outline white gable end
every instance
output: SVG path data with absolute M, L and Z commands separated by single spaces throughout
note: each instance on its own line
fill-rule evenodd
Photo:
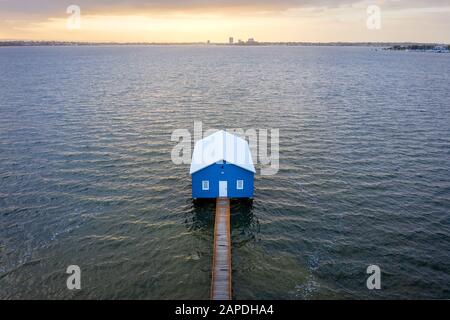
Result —
M 253 162 L 250 149 L 246 140 L 222 130 L 221 130 L 199 141 L 195 144 L 190 170 L 190 175 L 205 168 L 215 163 L 223 160 L 228 163 L 233 164 L 247 170 L 255 173 Z

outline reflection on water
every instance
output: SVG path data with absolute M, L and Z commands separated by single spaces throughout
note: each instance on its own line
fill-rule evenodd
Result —
M 215 204 L 215 199 L 193 199 L 191 207 L 188 213 L 189 218 L 186 221 L 188 229 L 191 231 L 197 230 L 198 231 L 210 231 L 214 226 Z
M 233 244 L 240 246 L 249 241 L 257 241 L 257 235 L 260 231 L 259 223 L 257 217 L 255 217 L 253 209 L 253 200 L 249 199 L 232 199 L 230 210 L 231 215 L 230 222 L 231 232 L 235 238 L 232 238 Z M 185 222 L 189 231 L 202 231 L 209 232 L 214 228 L 216 199 L 196 199 L 192 201 L 192 205 L 188 213 Z
M 254 242 L 258 241 L 258 236 L 260 232 L 260 226 L 258 218 L 254 213 L 253 200 L 244 200 L 232 201 L 231 204 L 231 224 L 232 242 L 234 248 L 239 247 L 245 246 L 249 242 Z

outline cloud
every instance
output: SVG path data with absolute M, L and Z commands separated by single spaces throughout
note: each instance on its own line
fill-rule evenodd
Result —
M 68 6 L 74 4 L 80 7 L 84 15 L 139 14 L 182 12 L 205 12 L 226 13 L 230 11 L 246 13 L 259 12 L 279 12 L 296 8 L 336 8 L 342 6 L 350 6 L 358 3 L 379 4 L 382 8 L 395 10 L 430 7 L 440 7 L 449 6 L 449 0 L 326 0 L 149 0 L 130 0 L 126 1 L 114 0 L 38 0 L 34 1 L 24 0 L 0 0 L 0 18 L 23 17 L 42 17 L 46 18 L 63 16 Z
M 0 39 L 23 39 L 115 41 L 195 41 L 209 39 L 221 41 L 231 34 L 241 37 L 251 36 L 268 41 L 362 41 L 394 41 L 398 40 L 448 42 L 449 38 L 450 5 L 449 0 L 163 0 L 130 0 L 126 1 L 112 0 L 0 0 Z M 376 33 L 367 31 L 365 19 L 367 5 L 378 4 L 383 11 L 383 29 Z M 74 4 L 81 7 L 83 31 L 68 33 L 65 28 L 67 17 L 66 8 Z
M 154 11 L 162 11 L 211 10 L 225 10 L 232 9 L 253 10 L 257 9 L 270 10 L 284 10 L 295 7 L 310 6 L 334 6 L 348 3 L 357 2 L 353 0 L 323 0 L 319 1 L 307 0 L 223 0 L 152 0 L 148 1 L 136 0 L 121 1 L 117 0 L 61 0 L 63 1 L 49 0 L 30 1 L 24 0 L 0 0 L 0 12 L 5 12 L 17 14 L 30 14 L 34 15 L 53 14 L 64 11 L 67 6 L 74 4 L 80 6 L 85 14 L 109 14 L 117 12 L 136 13 L 144 13 Z

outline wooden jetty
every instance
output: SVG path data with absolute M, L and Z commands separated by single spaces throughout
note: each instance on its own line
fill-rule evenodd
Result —
M 232 296 L 231 283 L 232 285 L 231 276 L 232 272 L 231 263 L 231 245 L 230 222 L 230 200 L 227 198 L 217 198 L 216 203 L 215 225 L 214 232 L 214 243 L 211 290 L 211 300 L 231 300 Z

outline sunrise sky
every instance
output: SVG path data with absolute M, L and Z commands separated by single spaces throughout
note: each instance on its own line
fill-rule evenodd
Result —
M 208 40 L 215 42 L 227 42 L 229 37 L 245 40 L 252 37 L 260 41 L 287 41 L 332 42 L 337 41 L 364 42 L 368 41 L 395 42 L 405 41 L 450 43 L 450 0 L 380 0 L 366 1 L 344 0 L 200 0 L 153 0 L 148 1 L 132 0 L 128 1 L 106 0 L 0 0 L 0 40 L 52 40 L 75 41 L 154 42 L 202 42 Z M 377 5 L 381 11 L 381 28 L 372 30 L 367 27 L 368 14 L 367 10 L 370 5 Z M 69 5 L 76 5 L 81 9 L 80 29 L 67 29 L 68 14 L 67 9 Z

